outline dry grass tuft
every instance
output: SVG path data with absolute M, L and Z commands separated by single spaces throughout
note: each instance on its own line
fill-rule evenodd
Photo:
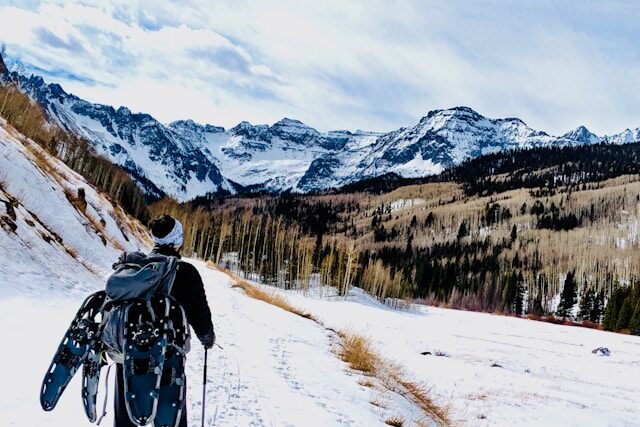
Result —
M 29 142 L 30 141 L 25 141 L 24 146 L 28 152 L 32 155 L 33 161 L 34 164 L 43 171 L 49 176 L 54 179 L 58 182 L 60 182 L 58 174 L 55 168 L 51 164 L 45 153 L 44 155 L 44 150 L 38 146 Z
M 387 409 L 387 404 L 377 399 L 373 399 L 368 402 L 372 405 L 383 409 Z
M 290 304 L 286 298 L 282 296 L 264 291 L 259 288 L 244 281 L 243 281 L 236 284 L 235 286 L 242 288 L 247 295 L 255 299 L 263 301 L 304 318 L 313 320 L 313 316 L 306 312 L 302 311 Z
M 449 409 L 436 404 L 430 396 L 429 390 L 420 385 L 406 379 L 404 371 L 400 365 L 391 362 L 383 358 L 374 350 L 372 345 L 365 337 L 349 332 L 341 332 L 342 346 L 339 352 L 341 359 L 349 364 L 350 368 L 361 372 L 366 375 L 374 376 L 380 380 L 387 389 L 404 397 L 418 406 L 430 418 L 440 425 L 451 425 L 448 415 Z
M 398 415 L 387 418 L 385 421 L 385 424 L 396 427 L 403 427 L 405 422 L 405 420 L 402 416 Z
M 85 198 L 78 197 L 70 188 L 65 188 L 64 193 L 68 201 L 79 211 L 84 214 L 86 214 L 87 203 Z
M 364 387 L 370 388 L 374 388 L 375 386 L 375 384 L 370 380 L 368 379 L 358 380 L 358 384 Z
M 341 359 L 349 364 L 350 368 L 361 372 L 367 375 L 375 375 L 377 371 L 377 367 L 381 364 L 382 360 L 380 356 L 376 354 L 368 340 L 362 336 L 356 334 L 343 332 L 341 335 L 342 341 L 342 347 L 339 352 Z
M 437 423 L 440 425 L 446 426 L 451 425 L 449 417 L 449 407 L 442 407 L 434 402 L 430 395 L 429 391 L 420 385 L 404 379 L 400 377 L 394 379 L 406 390 L 406 394 L 402 392 L 398 392 L 416 404 Z

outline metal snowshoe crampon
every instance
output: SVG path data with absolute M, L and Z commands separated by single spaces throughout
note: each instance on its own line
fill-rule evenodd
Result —
M 185 387 L 184 368 L 184 356 L 188 350 L 189 332 L 185 314 L 179 303 L 169 295 L 178 265 L 178 258 L 153 254 L 148 256 L 140 252 L 123 253 L 114 267 L 115 271 L 109 278 L 104 291 L 92 294 L 83 303 L 62 340 L 43 381 L 40 398 L 43 409 L 49 411 L 53 409 L 73 376 L 83 363 L 82 399 L 86 414 L 91 422 L 96 422 L 96 403 L 101 370 L 106 363 L 104 353 L 108 354 L 115 362 L 123 364 L 125 404 L 129 417 L 134 424 L 146 425 L 154 421 L 156 426 L 173 427 L 179 422 L 184 402 Z

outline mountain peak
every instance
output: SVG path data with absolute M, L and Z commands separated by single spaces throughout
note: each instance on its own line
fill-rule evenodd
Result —
M 316 130 L 295 119 L 283 118 L 272 126 L 269 131 L 274 134 L 283 137 L 291 138 L 299 143 L 308 142 L 309 138 L 315 139 L 320 134 Z M 298 136 L 303 137 L 299 140 Z
M 426 116 L 422 117 L 421 122 L 425 121 L 437 116 L 442 116 L 446 117 L 455 116 L 471 116 L 475 118 L 482 118 L 483 116 L 476 111 L 469 107 L 463 106 L 457 106 L 452 108 L 444 109 L 438 109 L 429 111 Z
M 478 115 L 480 114 L 471 108 L 466 106 L 455 106 L 457 107 L 450 108 L 449 111 L 451 111 L 465 113 L 476 115 Z
M 393 172 L 405 177 L 424 176 L 458 164 L 466 159 L 504 150 L 559 145 L 590 144 L 599 142 L 626 143 L 640 140 L 640 130 L 630 130 L 614 136 L 599 138 L 582 126 L 560 138 L 528 127 L 518 118 L 491 119 L 466 106 L 432 110 L 415 125 L 384 133 L 360 131 L 340 131 L 320 132 L 299 120 L 285 117 L 270 125 L 264 124 L 254 125 L 245 121 L 226 131 L 221 127 L 200 124 L 190 119 L 176 121 L 166 126 L 147 114 L 88 102 L 65 92 L 59 85 L 47 84 L 38 76 L 20 77 L 21 88 L 40 101 L 47 112 L 55 120 L 86 137 L 98 151 L 124 167 L 154 197 L 161 192 L 175 195 L 183 200 L 214 191 L 235 191 L 237 185 L 252 189 L 264 189 L 277 192 L 292 188 L 307 191 L 343 185 L 365 177 Z
M 595 143 L 599 142 L 601 138 L 596 135 L 588 130 L 585 126 L 581 125 L 575 129 L 563 135 L 563 137 L 571 140 L 583 143 Z
M 120 106 L 117 110 L 116 112 L 118 115 L 122 115 L 127 116 L 131 115 L 132 113 L 130 109 L 124 106 Z
M 175 130 L 180 131 L 196 131 L 201 130 L 207 133 L 216 133 L 225 132 L 224 127 L 208 124 L 203 125 L 191 119 L 187 119 L 185 120 L 177 120 L 169 123 L 168 127 Z
M 307 126 L 299 120 L 285 117 L 274 124 L 274 126 L 277 125 L 298 126 Z
M 242 121 L 232 128 L 231 129 L 232 132 L 245 130 L 255 127 L 250 122 L 246 121 Z
M 185 120 L 178 120 L 171 123 L 172 124 L 173 124 L 192 127 L 197 126 L 201 126 L 192 119 L 187 119 Z

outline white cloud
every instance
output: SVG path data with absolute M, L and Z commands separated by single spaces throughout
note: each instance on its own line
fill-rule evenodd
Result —
M 475 1 L 322 1 L 277 0 L 265 1 L 216 1 L 194 0 L 186 2 L 85 2 L 75 4 L 59 1 L 36 3 L 26 10 L 24 5 L 0 7 L 0 39 L 9 45 L 9 51 L 30 65 L 51 71 L 46 77 L 91 100 L 149 112 L 164 122 L 187 117 L 203 122 L 232 126 L 242 120 L 271 123 L 285 116 L 298 118 L 321 129 L 340 128 L 386 130 L 413 124 L 429 110 L 466 104 L 491 117 L 518 116 L 534 127 L 558 134 L 584 123 L 597 133 L 611 133 L 640 124 L 635 113 L 640 105 L 640 48 L 634 41 L 640 7 L 628 2 Z

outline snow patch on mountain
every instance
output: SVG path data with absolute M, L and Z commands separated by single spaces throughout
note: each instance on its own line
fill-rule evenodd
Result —
M 65 92 L 59 85 L 46 84 L 39 76 L 27 78 L 18 78 L 23 89 L 41 103 L 50 117 L 62 127 L 88 140 L 95 148 L 97 152 L 106 156 L 129 172 L 138 182 L 148 195 L 158 197 L 167 194 L 182 200 L 203 194 L 223 191 L 234 192 L 234 186 L 224 178 L 216 165 L 211 163 L 207 158 L 190 139 L 162 124 L 149 115 L 141 113 L 132 113 L 126 106 L 115 109 L 110 106 L 90 103 Z
M 636 142 L 640 142 L 640 127 L 635 129 L 628 129 L 618 134 L 604 137 L 605 142 L 616 144 L 624 144 Z

